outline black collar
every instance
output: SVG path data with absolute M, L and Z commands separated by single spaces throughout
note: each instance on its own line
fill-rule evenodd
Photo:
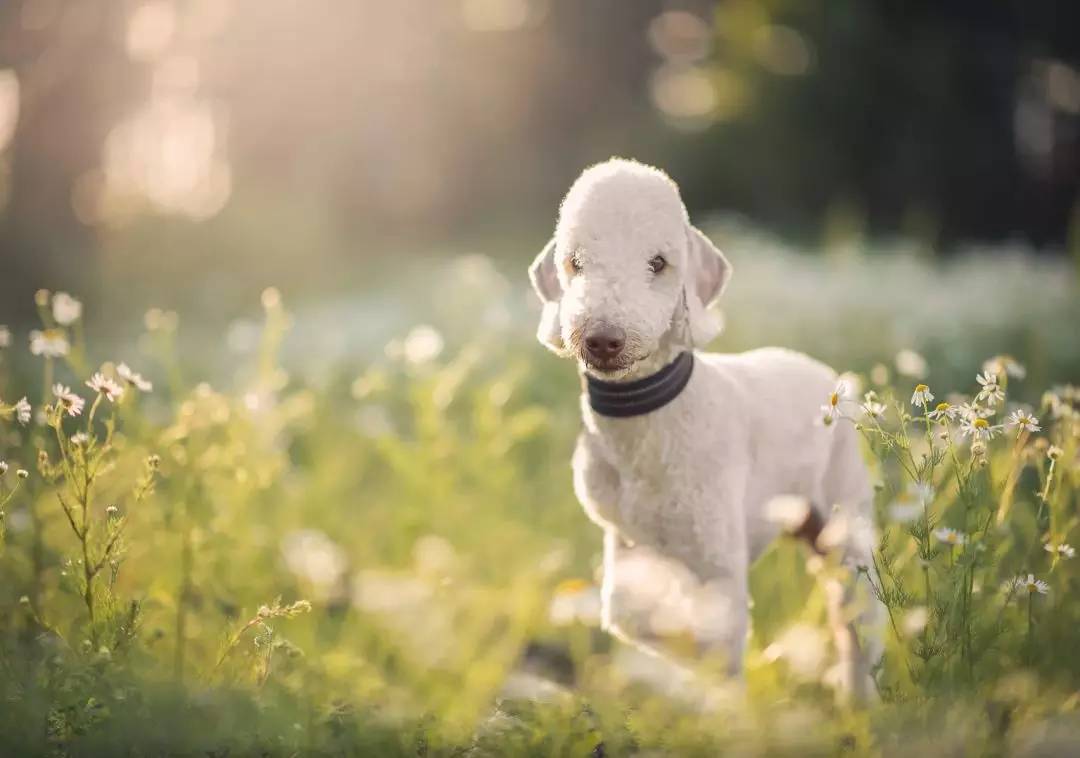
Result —
M 626 383 L 602 381 L 586 375 L 587 389 L 591 408 L 599 415 L 610 417 L 629 417 L 647 414 L 664 406 L 676 398 L 686 386 L 692 374 L 694 363 L 692 352 L 684 351 L 670 363 L 648 377 Z

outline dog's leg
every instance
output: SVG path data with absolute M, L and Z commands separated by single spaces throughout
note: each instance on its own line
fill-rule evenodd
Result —
M 607 532 L 614 531 L 619 520 L 618 503 L 620 482 L 618 470 L 601 456 L 594 442 L 585 431 L 579 435 L 572 459 L 573 481 L 574 491 L 588 518 Z
M 667 567 L 657 558 L 649 559 L 649 548 L 629 546 L 614 529 L 607 529 L 604 536 L 604 566 L 601 593 L 601 627 L 616 639 L 653 660 L 657 671 L 661 671 L 666 682 L 664 688 L 675 692 L 685 689 L 694 679 L 693 673 L 665 649 L 663 637 L 654 632 L 650 625 L 651 604 L 647 596 L 656 589 L 633 586 L 627 575 L 630 560 L 655 560 L 656 574 L 663 575 Z M 645 551 L 644 555 L 631 556 L 635 551 Z M 656 577 L 661 582 L 667 581 Z

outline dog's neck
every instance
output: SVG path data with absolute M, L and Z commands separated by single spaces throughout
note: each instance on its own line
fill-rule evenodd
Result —
M 693 371 L 694 359 L 692 351 L 684 350 L 679 352 L 669 361 L 656 370 L 643 376 L 637 372 L 635 377 L 618 381 L 601 380 L 587 374 L 582 378 L 590 409 L 597 415 L 610 418 L 626 418 L 645 415 L 660 409 L 678 397 L 688 384 Z

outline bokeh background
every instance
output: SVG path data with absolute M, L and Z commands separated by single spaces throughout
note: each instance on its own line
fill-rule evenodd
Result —
M 73 291 L 88 300 L 88 317 L 100 333 L 121 334 L 150 306 L 182 313 L 192 342 L 208 362 L 222 344 L 223 326 L 258 310 L 257 293 L 277 285 L 298 317 L 290 348 L 302 360 L 376 354 L 391 337 L 431 321 L 449 338 L 507 321 L 515 339 L 529 332 L 523 268 L 550 232 L 561 195 L 583 166 L 618 154 L 663 166 L 679 182 L 694 219 L 708 228 L 739 269 L 728 307 L 731 349 L 771 341 L 809 349 L 830 360 L 863 363 L 915 346 L 966 373 L 984 352 L 1016 351 L 1054 375 L 1075 366 L 1075 339 L 1059 325 L 1075 317 L 1075 265 L 1080 249 L 1080 11 L 1074 3 L 1041 1 L 974 8 L 964 2 L 786 2 L 782 0 L 478 0 L 296 3 L 277 0 L 12 0 L 0 10 L 0 324 L 34 318 L 30 293 L 39 287 Z M 439 294 L 455 272 L 488 297 Z M 977 340 L 959 356 L 942 346 L 957 328 Z M 242 345 L 243 322 L 231 334 Z

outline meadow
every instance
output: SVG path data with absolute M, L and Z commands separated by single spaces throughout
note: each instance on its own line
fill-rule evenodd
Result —
M 1080 607 L 1077 602 L 1080 483 L 1080 308 L 1075 267 L 1015 250 L 976 251 L 941 265 L 910 249 L 810 257 L 746 230 L 727 230 L 736 273 L 724 305 L 727 327 L 715 349 L 781 344 L 810 352 L 847 373 L 834 398 L 822 398 L 822 423 L 859 425 L 873 472 L 880 543 L 869 574 L 890 616 L 873 704 L 841 704 L 824 683 L 830 655 L 821 583 L 835 565 L 810 561 L 800 545 L 780 542 L 755 565 L 753 621 L 745 686 L 732 686 L 702 668 L 702 694 L 684 689 L 596 627 L 600 537 L 573 500 L 568 461 L 578 427 L 576 375 L 532 340 L 536 313 L 520 261 L 505 264 L 473 253 L 411 268 L 385 291 L 290 305 L 274 287 L 262 291 L 258 309 L 225 324 L 158 309 L 129 314 L 129 326 L 105 328 L 71 294 L 33 292 L 42 324 L 0 332 L 0 752 L 13 755 L 788 755 L 1037 755 L 1080 751 Z M 687 632 L 671 624 L 674 645 Z

